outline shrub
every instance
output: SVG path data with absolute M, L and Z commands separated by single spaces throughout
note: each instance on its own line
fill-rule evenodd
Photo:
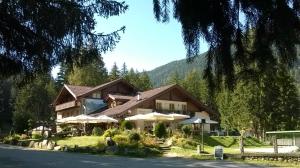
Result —
M 104 132 L 103 136 L 104 138 L 109 137 L 113 137 L 118 134 L 120 134 L 120 131 L 118 129 L 114 128 L 115 129 L 109 129 Z
M 21 140 L 24 140 L 29 138 L 26 134 L 22 134 L 20 137 Z
M 191 126 L 185 125 L 181 128 L 181 129 L 183 133 L 186 137 L 191 135 L 191 128 L 192 130 Z
M 177 140 L 176 138 L 175 145 L 183 148 L 191 149 L 195 149 L 197 146 L 198 145 L 199 145 L 197 142 L 191 139 L 182 138 L 178 138 Z
M 126 130 L 126 129 L 129 130 L 133 129 L 133 126 L 131 122 L 125 120 L 123 121 L 122 121 L 121 125 L 121 129 Z
M 100 150 L 105 150 L 106 144 L 104 141 L 100 140 L 99 142 L 98 140 L 96 147 Z
M 112 136 L 114 136 L 118 134 L 120 134 L 120 132 L 117 128 L 113 128 L 112 130 L 111 128 L 111 132 Z
M 112 135 L 111 130 L 109 129 L 105 131 L 103 135 L 104 138 L 109 137 L 113 136 Z
M 154 132 L 155 136 L 160 138 L 165 137 L 166 137 L 167 133 L 166 129 L 163 123 L 158 123 L 155 127 Z
M 103 130 L 99 127 L 94 127 L 92 131 L 92 135 L 97 136 L 101 136 L 103 134 Z
M 3 143 L 8 144 L 16 145 L 20 139 L 20 136 L 17 134 L 12 134 L 14 135 L 10 135 L 3 138 Z
M 184 137 L 182 132 L 180 131 L 174 131 L 172 135 L 172 137 L 176 139 L 181 138 L 183 138 Z
M 12 120 L 13 122 L 14 128 L 17 133 L 24 133 L 24 130 L 28 130 L 29 129 L 28 120 L 32 119 L 31 118 L 31 115 L 27 113 L 19 112 L 15 112 L 14 111 Z
M 121 144 L 128 144 L 129 143 L 129 139 L 128 136 L 124 135 L 115 135 L 113 138 L 113 139 L 118 145 Z
M 133 132 L 129 134 L 129 138 L 130 142 L 136 142 L 140 141 L 141 138 L 139 134 L 135 132 Z
M 42 139 L 42 135 L 37 133 L 33 133 L 32 135 L 32 139 Z
M 144 138 L 143 136 L 142 143 L 143 145 L 148 147 L 157 148 L 159 147 L 159 145 L 155 139 L 155 138 L 149 136 L 145 136 Z

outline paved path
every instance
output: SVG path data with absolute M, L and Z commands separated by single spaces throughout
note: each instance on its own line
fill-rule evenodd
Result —
M 229 168 L 243 168 L 258 167 L 258 166 L 235 163 L 224 161 L 200 161 L 191 159 L 177 158 L 167 158 L 163 157 L 159 158 L 131 158 L 125 157 L 107 156 L 91 155 L 87 154 L 71 153 L 62 152 L 42 151 L 33 150 L 26 148 L 12 146 L 6 145 L 0 145 L 0 168 L 99 168 L 103 167 L 114 168 L 128 168 L 126 167 L 135 168 L 175 168 L 188 167 L 190 168 L 197 167 L 218 168 L 216 167 Z

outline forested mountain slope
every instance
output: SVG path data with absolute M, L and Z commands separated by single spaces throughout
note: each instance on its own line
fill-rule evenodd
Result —
M 194 61 L 191 63 L 187 63 L 186 59 L 177 60 L 158 67 L 150 71 L 148 71 L 148 74 L 153 85 L 153 87 L 157 87 L 163 85 L 171 74 L 177 72 L 180 78 L 183 79 L 188 72 L 194 69 L 195 69 L 200 72 L 202 72 L 206 66 L 206 56 L 207 52 L 205 52 L 196 57 Z M 298 86 L 299 89 L 300 85 L 300 50 L 298 47 L 298 59 L 295 63 L 294 67 L 291 71 L 292 76 L 294 77 Z
M 171 74 L 177 72 L 180 78 L 184 78 L 185 74 L 193 69 L 195 69 L 199 71 L 201 71 L 205 68 L 206 64 L 206 56 L 205 58 L 206 53 L 202 53 L 194 59 L 194 61 L 188 64 L 186 59 L 183 59 L 175 61 L 169 63 L 156 68 L 150 71 L 148 71 L 148 74 L 153 85 L 153 87 L 157 87 L 163 84 Z

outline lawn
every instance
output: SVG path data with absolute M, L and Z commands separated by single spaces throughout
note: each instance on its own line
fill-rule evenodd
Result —
M 57 143 L 57 145 L 64 146 L 71 146 L 78 145 L 80 147 L 87 147 L 87 146 L 91 147 L 95 147 L 99 141 L 104 141 L 102 136 L 81 136 L 77 137 L 68 137 L 61 139 L 55 139 L 55 140 Z
M 213 155 L 214 153 L 214 147 L 217 146 L 223 146 L 224 152 L 226 154 L 239 154 L 239 137 L 229 136 L 204 136 L 204 151 L 209 155 Z M 184 138 L 180 139 L 176 142 L 174 146 L 171 147 L 171 151 L 170 152 L 179 156 L 188 157 L 193 157 L 199 159 L 203 158 L 207 158 L 207 155 L 198 156 L 197 151 L 197 145 L 201 145 L 201 136 L 195 136 L 192 138 Z M 245 148 L 252 148 L 267 147 L 267 145 L 261 142 L 254 138 L 250 137 L 249 138 L 245 138 L 244 143 L 245 141 Z
M 220 145 L 226 148 L 232 148 L 230 147 L 238 148 L 239 146 L 239 137 L 237 136 L 204 136 L 204 144 L 211 147 Z M 256 147 L 266 146 L 267 145 L 263 143 L 258 140 L 258 139 L 250 137 L 248 137 L 244 139 L 244 146 L 247 147 L 247 146 Z M 201 142 L 201 138 L 202 137 L 198 136 L 194 138 L 199 142 Z
M 197 153 L 197 149 L 184 148 L 176 146 L 172 146 L 170 152 L 179 155 L 177 156 L 188 157 L 193 157 L 194 155 L 198 155 Z M 239 152 L 238 148 L 224 148 L 224 153 L 229 154 L 239 154 Z M 213 155 L 214 153 L 214 147 L 209 146 L 205 146 L 204 149 L 204 151 L 208 154 Z
M 214 146 L 220 145 L 224 147 L 224 154 L 239 154 L 239 137 L 235 137 L 227 136 L 229 137 L 208 136 L 204 136 L 204 150 L 207 154 L 200 154 L 202 155 L 197 154 L 197 149 L 196 145 L 201 145 L 201 137 L 197 136 L 199 137 L 180 139 L 181 140 L 174 145 L 176 146 L 172 146 L 170 152 L 173 156 L 186 157 L 192 158 L 200 160 L 214 160 Z M 234 158 L 229 158 L 229 160 L 237 162 L 247 163 L 252 164 L 269 167 L 300 167 L 300 163 L 288 163 L 280 161 L 270 161 L 264 160 L 266 161 L 258 160 L 245 160 Z M 271 147 L 261 142 L 254 138 L 248 137 L 250 138 L 245 138 L 245 148 L 252 148 Z

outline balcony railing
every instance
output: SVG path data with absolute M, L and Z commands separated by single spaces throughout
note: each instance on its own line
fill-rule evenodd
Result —
M 76 106 L 76 101 L 69 101 L 71 102 L 67 102 L 62 104 L 56 105 L 55 110 L 56 111 L 65 110 L 63 109 L 71 108 Z
M 154 110 L 154 111 L 165 114 L 174 113 L 182 114 L 186 114 L 189 112 L 182 110 L 171 110 L 161 109 L 158 109 Z

